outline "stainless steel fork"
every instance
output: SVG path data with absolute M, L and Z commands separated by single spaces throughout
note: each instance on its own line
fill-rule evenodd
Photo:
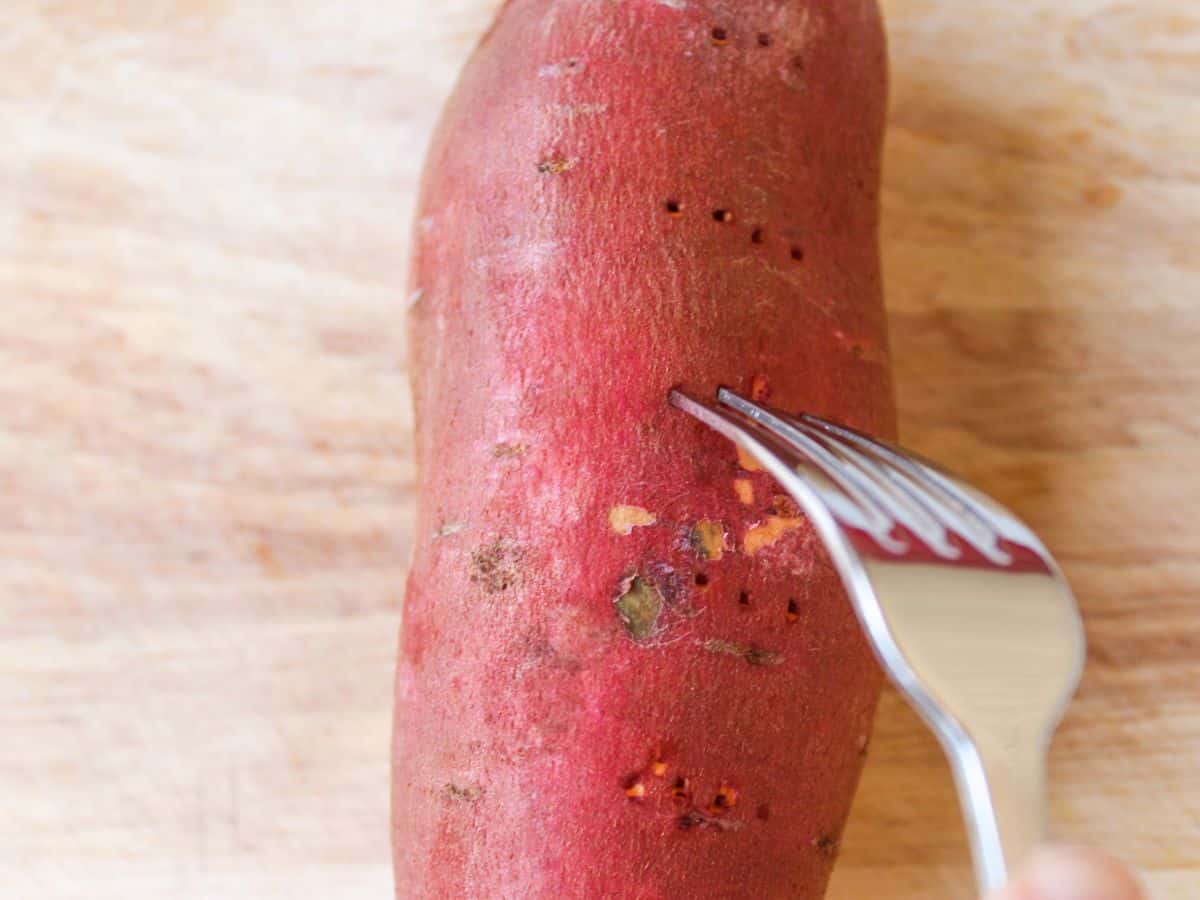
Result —
M 724 388 L 713 405 L 672 391 L 671 403 L 724 435 L 757 460 L 802 507 L 825 544 L 874 649 L 887 673 L 937 736 L 950 760 L 968 829 L 978 882 L 984 891 L 1000 886 L 1042 837 L 1044 826 L 1045 757 L 1049 741 L 1083 669 L 1084 638 L 1076 603 L 1054 559 L 1030 529 L 998 503 L 914 454 L 856 431 L 810 415 L 794 416 L 756 404 Z

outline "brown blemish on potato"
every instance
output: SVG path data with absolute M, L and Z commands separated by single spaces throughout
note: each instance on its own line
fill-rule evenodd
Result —
M 491 449 L 491 455 L 497 459 L 514 459 L 522 457 L 526 454 L 527 448 L 525 444 L 519 443 L 500 442 L 493 445 Z
M 815 839 L 812 843 L 819 853 L 830 859 L 836 858 L 840 847 L 840 838 L 836 835 L 832 834 L 828 834 Z
M 733 483 L 735 492 L 740 502 L 745 505 L 752 505 L 754 502 L 754 487 L 752 481 L 746 478 L 736 478 Z
M 449 798 L 456 801 L 469 802 L 473 802 L 479 799 L 482 794 L 482 789 L 477 785 L 473 784 L 459 785 L 452 783 L 446 783 L 444 786 L 444 794 Z
M 544 160 L 538 163 L 537 169 L 540 174 L 558 175 L 571 169 L 576 165 L 578 159 L 570 158 L 562 158 L 557 157 Z
M 712 561 L 721 560 L 726 545 L 726 535 L 724 527 L 721 522 L 713 520 L 701 520 L 692 527 L 688 535 L 688 546 L 702 559 Z
M 749 392 L 751 400 L 757 403 L 765 402 L 770 397 L 771 389 L 768 378 L 765 374 L 755 374 L 750 380 Z
M 636 641 L 644 641 L 655 635 L 658 629 L 658 621 L 664 605 L 663 596 L 655 585 L 640 576 L 634 576 L 621 584 L 619 595 L 615 598 L 614 603 L 619 617 L 630 637 Z
M 780 665 L 785 661 L 785 657 L 779 653 L 720 639 L 710 639 L 701 644 L 704 650 L 711 653 L 736 657 L 742 659 L 750 665 L 758 667 L 772 667 Z
M 470 569 L 470 580 L 481 585 L 486 593 L 492 594 L 503 592 L 518 582 L 520 574 L 520 565 L 524 557 L 524 549 L 511 542 L 499 538 L 489 544 L 474 551 L 471 556 Z
M 635 527 L 641 527 L 653 525 L 657 522 L 657 517 L 643 507 L 631 505 L 615 505 L 609 511 L 609 524 L 617 534 L 628 536 Z
M 799 618 L 799 604 L 795 598 L 789 598 L 787 605 L 786 618 L 789 623 L 795 623 Z
M 762 471 L 762 466 L 749 454 L 742 447 L 737 446 L 737 457 L 739 466 L 744 470 L 753 472 Z
M 804 520 L 800 518 L 788 518 L 777 516 L 769 516 L 766 520 L 750 528 L 743 539 L 743 545 L 746 553 L 752 555 L 773 544 L 789 531 L 793 530 L 801 526 Z
M 677 801 L 683 802 L 690 801 L 691 794 L 689 788 L 689 780 L 683 776 L 677 776 L 672 783 L 671 792 L 673 798 Z

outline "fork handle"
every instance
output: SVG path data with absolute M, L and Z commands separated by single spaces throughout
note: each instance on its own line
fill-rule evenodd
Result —
M 1041 841 L 1045 830 L 1045 752 L 1039 740 L 1034 738 L 1017 741 L 963 740 L 951 749 L 950 755 L 968 832 L 979 887 L 983 893 L 1002 887 L 1012 872 L 1022 865 Z

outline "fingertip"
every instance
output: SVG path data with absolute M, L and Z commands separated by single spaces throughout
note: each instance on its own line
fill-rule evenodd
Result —
M 1039 852 L 1016 881 L 989 900 L 1144 900 L 1143 891 L 1135 876 L 1122 864 L 1106 854 L 1092 849 L 1075 847 L 1053 847 Z

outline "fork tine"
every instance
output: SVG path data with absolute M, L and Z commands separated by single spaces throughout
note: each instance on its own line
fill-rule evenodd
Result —
M 768 432 L 836 484 L 849 496 L 883 529 L 890 531 L 902 515 L 879 485 L 855 467 L 843 464 L 843 460 L 817 437 L 784 421 L 770 411 L 722 387 L 718 392 L 718 401 L 746 417 L 758 427 Z
M 949 541 L 947 528 L 932 514 L 902 491 L 858 451 L 841 442 L 831 441 L 825 433 L 801 421 L 758 405 L 727 389 L 720 389 L 717 400 L 746 416 L 802 451 L 810 461 L 834 478 L 852 484 L 853 490 L 880 511 L 881 516 L 903 525 L 944 558 L 957 558 L 962 552 Z
M 953 533 L 997 564 L 1007 564 L 1012 558 L 998 546 L 999 534 L 973 509 L 960 502 L 956 494 L 948 495 L 938 482 L 921 481 L 918 460 L 909 460 L 901 454 L 887 454 L 888 447 L 848 429 L 804 413 L 798 420 L 786 415 L 782 417 L 808 430 L 822 435 L 825 440 L 889 485 L 893 491 L 921 509 L 923 513 L 937 523 L 937 534 Z M 959 555 L 955 547 L 952 556 Z
M 672 391 L 668 397 L 672 404 L 715 430 L 739 446 L 757 461 L 800 502 L 810 516 L 815 518 L 823 512 L 844 525 L 869 533 L 883 546 L 898 550 L 903 546 L 890 537 L 891 521 L 859 503 L 855 495 L 847 490 L 843 480 L 832 478 L 822 469 L 813 467 L 810 455 L 753 420 L 736 415 L 728 411 L 696 400 L 678 391 Z M 823 505 L 823 509 L 811 507 L 813 502 Z
M 921 493 L 938 499 L 960 519 L 961 536 L 994 561 L 1003 564 L 1011 561 L 1011 556 L 998 546 L 997 539 L 1001 537 L 1036 548 L 1041 546 L 1040 541 L 1016 516 L 926 460 L 857 431 L 810 414 L 801 417 L 828 433 L 870 453 L 876 458 L 907 476 Z
M 961 556 L 961 550 L 949 540 L 950 534 L 958 531 L 959 520 L 902 480 L 893 469 L 880 463 L 849 443 L 833 438 L 827 433 L 806 422 L 781 415 L 780 419 L 823 443 L 849 466 L 857 470 L 881 492 L 892 506 L 895 515 L 906 527 L 942 557 L 952 560 Z

